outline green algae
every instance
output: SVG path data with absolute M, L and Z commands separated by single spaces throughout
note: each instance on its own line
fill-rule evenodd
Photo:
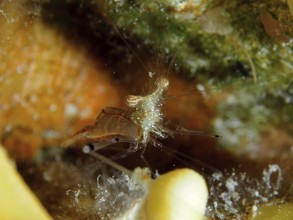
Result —
M 228 71 L 230 61 L 237 61 L 251 65 L 251 72 L 254 65 L 256 75 L 254 79 L 264 77 L 280 72 L 284 75 L 292 72 L 292 48 L 290 42 L 282 42 L 269 36 L 265 31 L 260 16 L 264 13 L 270 13 L 277 20 L 281 23 L 284 28 L 284 33 L 289 39 L 292 35 L 292 29 L 290 25 L 292 21 L 292 17 L 288 16 L 290 13 L 287 4 L 277 1 L 258 1 L 254 2 L 246 1 L 199 1 L 197 8 L 191 3 L 187 1 L 182 3 L 175 1 L 148 1 L 147 3 L 142 1 L 103 1 L 95 0 L 94 4 L 102 13 L 109 22 L 127 32 L 140 38 L 142 44 L 150 45 L 158 51 L 166 51 L 174 56 L 176 53 L 176 61 L 185 68 L 189 70 L 191 75 L 200 75 L 202 69 L 215 74 L 219 65 L 226 70 L 226 75 L 234 74 Z M 222 18 L 222 24 L 218 24 L 219 28 L 230 26 L 232 30 L 223 33 L 219 30 L 208 32 L 201 22 L 201 18 L 205 16 L 210 20 L 215 19 Z M 215 9 L 220 9 L 213 14 L 207 16 L 208 12 Z M 185 3 L 184 7 L 181 5 Z

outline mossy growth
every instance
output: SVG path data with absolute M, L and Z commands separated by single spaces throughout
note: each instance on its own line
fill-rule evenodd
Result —
M 182 2 L 170 1 L 126 1 L 107 1 L 95 0 L 94 5 L 110 23 L 127 32 L 131 35 L 141 38 L 141 44 L 150 45 L 158 51 L 163 51 L 173 57 L 176 53 L 176 61 L 189 70 L 191 74 L 196 75 L 212 71 L 215 75 L 220 64 L 225 69 L 227 77 L 232 73 L 228 70 L 231 62 L 236 61 L 252 66 L 254 74 L 258 74 L 255 78 L 268 75 L 272 72 L 282 72 L 282 74 L 288 74 L 292 69 L 291 63 L 292 59 L 292 49 L 290 46 L 290 41 L 292 34 L 292 29 L 290 25 L 292 18 L 287 4 L 279 1 L 251 1 L 198 1 L 194 4 L 189 1 Z M 275 24 L 279 33 L 269 32 L 267 26 Z M 212 23 L 214 23 L 213 27 L 208 26 Z

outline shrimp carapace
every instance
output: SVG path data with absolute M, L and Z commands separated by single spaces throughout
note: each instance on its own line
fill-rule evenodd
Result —
M 145 96 L 137 96 L 131 95 L 127 97 L 127 104 L 129 108 L 126 113 L 129 114 L 129 118 L 140 126 L 142 130 L 143 136 L 141 140 L 141 144 L 147 144 L 150 140 L 153 135 L 155 139 L 156 138 L 166 138 L 170 132 L 170 130 L 163 127 L 163 123 L 164 115 L 161 110 L 169 85 L 168 79 L 164 77 L 161 77 L 156 80 L 156 86 L 155 90 L 151 93 Z
M 101 112 L 96 119 L 93 125 L 86 126 L 83 128 L 62 144 L 65 147 L 73 146 L 76 147 L 83 147 L 88 144 L 94 144 L 99 149 L 111 144 L 119 142 L 126 142 L 133 143 L 138 141 L 142 135 L 142 131 L 141 127 L 125 116 L 125 111 L 117 108 L 109 107 L 105 107 Z

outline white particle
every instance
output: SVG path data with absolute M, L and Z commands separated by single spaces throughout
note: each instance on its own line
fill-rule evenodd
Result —
M 49 107 L 49 111 L 51 112 L 55 112 L 57 109 L 58 108 L 56 104 L 51 104 Z
M 30 101 L 31 103 L 35 103 L 39 100 L 38 99 L 37 95 L 31 95 L 30 97 Z
M 67 118 L 72 118 L 76 117 L 79 111 L 76 105 L 72 104 L 66 104 L 65 107 L 64 113 Z
M 40 118 L 39 114 L 33 114 L 32 119 L 35 121 L 39 120 Z

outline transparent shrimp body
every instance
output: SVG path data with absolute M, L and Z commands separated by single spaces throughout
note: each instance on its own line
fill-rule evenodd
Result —
M 168 129 L 164 128 L 162 124 L 163 120 L 163 114 L 161 110 L 162 105 L 164 97 L 167 91 L 169 84 L 169 80 L 163 77 L 161 77 L 156 80 L 156 89 L 150 94 L 145 96 L 141 96 L 129 95 L 126 101 L 129 107 L 128 112 L 129 116 L 128 117 L 142 128 L 142 137 L 139 143 L 146 144 L 150 141 L 155 143 L 155 138 L 166 138 L 170 132 Z

